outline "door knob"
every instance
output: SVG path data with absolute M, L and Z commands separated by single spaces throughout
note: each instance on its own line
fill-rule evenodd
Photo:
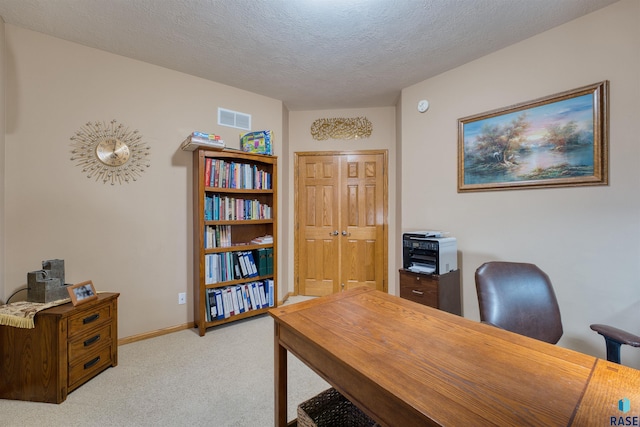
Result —
M 351 233 L 349 233 L 345 230 L 343 230 L 342 233 L 343 236 L 350 236 Z
M 332 232 L 329 232 L 329 235 L 332 236 L 338 236 L 339 233 L 338 230 L 336 230 Z

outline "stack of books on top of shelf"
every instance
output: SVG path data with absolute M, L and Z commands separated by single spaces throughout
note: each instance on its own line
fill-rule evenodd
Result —
M 272 244 L 273 242 L 273 236 L 269 235 L 264 235 L 266 236 L 257 237 L 251 240 L 251 243 L 254 244 Z
M 219 135 L 207 133 L 199 132 L 194 132 L 186 138 L 181 144 L 180 148 L 185 151 L 193 151 L 201 147 L 219 151 L 225 149 L 225 144 Z

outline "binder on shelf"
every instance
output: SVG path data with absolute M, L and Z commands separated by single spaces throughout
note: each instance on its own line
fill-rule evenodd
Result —
M 252 282 L 251 285 L 252 292 L 253 292 L 256 305 L 257 309 L 261 309 L 263 306 L 261 301 L 260 294 L 258 286 L 256 282 Z
M 248 267 L 250 271 L 250 277 L 256 277 L 258 276 L 258 272 L 254 257 L 252 251 L 245 251 L 245 255 L 247 260 Z
M 213 291 L 215 298 L 217 310 L 216 316 L 216 320 L 218 320 L 224 318 L 224 310 L 221 291 L 220 289 L 214 289 Z
M 209 321 L 215 320 L 217 317 L 217 309 L 216 300 L 215 296 L 214 289 L 207 289 L 209 308 Z
M 260 296 L 262 307 L 266 307 L 267 306 L 267 302 L 266 295 L 265 286 L 264 282 L 259 282 L 259 286 L 258 284 Z
M 233 288 L 228 288 L 229 296 L 233 305 L 233 314 L 240 314 L 240 305 L 238 302 L 238 294 L 235 287 L 231 287 Z
M 268 294 L 268 303 L 269 307 L 274 307 L 275 303 L 275 287 L 274 280 L 272 279 L 266 279 Z
M 260 276 L 264 276 L 268 275 L 267 260 L 267 248 L 260 248 L 256 250 L 257 258 L 258 275 Z
M 252 283 L 251 285 L 250 283 L 245 285 L 249 298 L 251 305 L 251 307 L 256 311 L 259 307 L 256 300 L 255 295 L 255 294 L 252 288 Z
M 237 308 L 237 301 L 235 307 L 234 305 L 230 288 L 224 288 L 223 293 L 225 297 L 224 303 L 225 305 L 225 317 L 230 317 L 236 314 L 235 309 L 236 306 Z M 228 309 L 227 311 L 227 307 L 228 305 Z
M 267 255 L 266 265 L 267 275 L 272 275 L 274 274 L 273 261 L 274 260 L 273 253 L 273 248 L 267 248 L 266 257 Z

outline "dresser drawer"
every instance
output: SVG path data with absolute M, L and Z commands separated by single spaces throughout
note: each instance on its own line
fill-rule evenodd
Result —
M 112 345 L 108 345 L 87 354 L 82 358 L 77 359 L 73 364 L 70 364 L 68 374 L 68 381 L 69 391 L 71 391 L 84 383 L 87 379 L 92 377 L 101 371 L 112 365 Z
M 399 277 L 400 297 L 425 305 L 432 307 L 458 315 L 462 315 L 461 304 L 461 295 L 460 272 L 461 271 L 457 270 L 440 275 L 415 273 L 401 268 L 399 271 Z
M 99 347 L 112 344 L 113 342 L 112 329 L 112 323 L 110 322 L 102 326 L 88 334 L 70 340 L 68 346 L 68 355 L 69 365 L 73 365 L 78 359 L 82 359 Z
M 408 272 L 400 271 L 400 296 L 418 303 L 436 308 L 438 308 L 438 281 L 427 275 L 420 275 Z
M 112 320 L 112 306 L 109 304 L 100 304 L 88 309 L 80 312 L 71 316 L 68 321 L 68 338 L 71 339 L 72 337 L 80 335 L 88 331 L 93 328 Z

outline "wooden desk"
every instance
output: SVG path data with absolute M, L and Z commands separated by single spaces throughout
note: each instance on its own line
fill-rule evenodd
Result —
M 585 425 L 585 420 L 603 419 L 597 425 L 608 425 L 611 416 L 637 416 L 640 412 L 640 371 L 619 366 L 587 355 L 508 332 L 368 288 L 358 289 L 270 310 L 275 322 L 275 425 L 287 426 L 287 351 L 291 352 L 380 424 L 387 426 L 530 425 L 550 426 Z M 618 399 L 628 397 L 632 403 L 631 411 L 623 414 L 617 410 Z

